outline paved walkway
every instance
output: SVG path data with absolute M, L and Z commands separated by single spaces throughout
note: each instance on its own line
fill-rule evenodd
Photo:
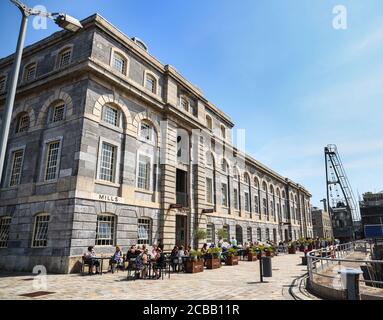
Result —
M 47 275 L 47 287 L 39 287 L 39 280 L 30 275 L 13 274 L 9 275 L 0 273 L 0 299 L 92 299 L 152 299 L 156 300 L 169 299 L 191 300 L 196 299 L 223 299 L 268 300 L 293 299 L 289 292 L 291 285 L 298 286 L 299 281 L 293 281 L 306 273 L 306 266 L 301 265 L 300 253 L 293 255 L 282 255 L 272 258 L 273 278 L 264 278 L 265 283 L 260 283 L 259 272 L 259 262 L 240 261 L 238 266 L 223 266 L 219 269 L 211 270 L 205 270 L 201 273 L 191 274 L 171 274 L 170 279 L 158 280 L 148 280 L 126 281 L 126 271 L 113 274 L 109 273 L 101 276 L 82 276 L 77 274 L 65 275 Z M 38 291 L 46 291 L 52 293 L 38 296 Z M 36 297 L 21 296 L 30 293 L 36 293 Z

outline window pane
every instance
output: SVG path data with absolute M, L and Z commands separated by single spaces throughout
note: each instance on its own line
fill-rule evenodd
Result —
M 228 205 L 227 192 L 227 185 L 224 183 L 223 182 L 221 187 L 222 197 L 222 204 L 223 206 L 227 206 Z
M 138 169 L 137 184 L 138 188 L 149 190 L 150 188 L 150 159 L 149 157 L 141 156 L 140 154 L 139 158 Z
M 70 63 L 71 54 L 71 50 L 69 50 L 62 52 L 60 58 L 60 62 L 59 66 L 62 67 L 68 66 Z
M 31 80 L 35 78 L 36 70 L 36 65 L 34 64 L 29 66 L 28 66 L 25 71 L 25 76 L 24 80 L 27 81 Z
M 140 125 L 140 135 L 143 139 L 148 140 L 152 140 L 153 134 L 151 125 L 150 125 L 146 123 L 142 122 Z
M 19 184 L 20 180 L 21 172 L 22 168 L 23 154 L 24 153 L 23 150 L 20 150 L 13 152 L 12 161 L 12 169 L 10 179 L 10 186 L 13 186 Z
M 147 89 L 154 93 L 156 93 L 156 81 L 154 77 L 150 75 L 147 75 L 146 78 L 146 84 L 145 84 Z
M 206 200 L 208 203 L 212 203 L 213 202 L 212 195 L 212 179 L 210 178 L 206 178 Z
M 214 236 L 215 234 L 214 229 L 214 225 L 210 223 L 208 224 L 207 225 L 207 232 L 206 241 L 209 243 L 214 243 L 215 238 Z
M 234 203 L 234 207 L 235 209 L 239 209 L 238 204 L 238 190 L 236 189 L 234 189 L 234 200 L 233 198 Z
M 99 179 L 111 182 L 114 182 L 115 172 L 115 161 L 116 147 L 104 142 L 102 144 L 101 156 L 100 167 L 100 172 Z
M 150 244 L 151 226 L 151 220 L 149 219 L 138 219 L 138 244 Z
M 49 219 L 49 215 L 40 215 L 35 217 L 35 223 L 34 236 L 32 246 L 35 247 L 45 247 L 47 244 L 48 227 Z
M 48 144 L 47 159 L 46 172 L 45 176 L 45 180 L 51 180 L 56 179 L 59 159 L 58 158 L 60 146 L 60 141 L 56 141 Z
M 96 245 L 114 245 L 115 234 L 115 217 L 110 215 L 98 215 L 97 218 L 97 226 L 96 241 Z
M 0 80 L 0 92 L 6 91 L 5 90 L 6 83 L 6 79 L 5 77 L 1 77 Z
M 4 217 L 0 219 L 0 247 L 2 248 L 6 248 L 8 245 L 9 234 L 11 221 L 11 217 Z
M 103 121 L 104 121 L 115 126 L 119 126 L 119 117 L 118 110 L 109 106 L 104 106 L 103 109 Z
M 63 104 L 61 104 L 53 107 L 52 122 L 55 122 L 60 121 L 64 119 L 64 115 L 65 105 Z
M 29 126 L 29 118 L 28 114 L 21 114 L 23 115 L 19 116 L 17 123 L 16 133 L 24 132 L 28 130 Z
M 113 56 L 113 60 L 112 67 L 119 72 L 124 74 L 125 72 L 125 59 L 121 56 L 115 53 Z

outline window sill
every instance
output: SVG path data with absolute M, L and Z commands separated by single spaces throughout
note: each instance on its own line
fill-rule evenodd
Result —
M 135 192 L 138 192 L 152 195 L 154 192 L 154 191 L 149 190 L 145 189 L 137 188 L 136 187 Z
M 36 182 L 36 186 L 40 186 L 45 185 L 54 184 L 58 182 L 58 179 L 52 179 L 54 180 L 50 180 L 44 181 Z
M 105 181 L 103 180 L 95 180 L 95 184 L 104 185 L 114 187 L 120 187 L 121 185 L 117 183 Z

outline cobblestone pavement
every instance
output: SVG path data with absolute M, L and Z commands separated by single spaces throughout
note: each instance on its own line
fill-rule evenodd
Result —
M 293 255 L 280 255 L 272 258 L 273 278 L 264 278 L 265 283 L 260 283 L 259 270 L 259 262 L 240 261 L 238 266 L 223 266 L 219 269 L 211 270 L 205 270 L 201 273 L 191 274 L 171 274 L 170 279 L 158 280 L 142 280 L 126 281 L 127 272 L 123 272 L 103 274 L 102 276 L 82 276 L 77 274 L 65 275 L 47 275 L 47 288 L 36 287 L 39 283 L 37 279 L 33 279 L 32 275 L 22 274 L 0 274 L 0 299 L 25 299 L 29 300 L 42 299 L 123 299 L 179 299 L 183 300 L 226 299 L 265 300 L 277 299 L 290 300 L 294 298 L 288 293 L 293 280 L 307 272 L 306 266 L 301 265 L 300 253 Z M 38 291 L 47 291 L 53 293 L 35 297 L 20 296 L 24 294 L 32 293 Z

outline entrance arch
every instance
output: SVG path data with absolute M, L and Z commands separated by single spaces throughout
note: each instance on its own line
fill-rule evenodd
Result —
M 243 234 L 242 227 L 240 225 L 236 225 L 236 239 L 238 244 L 243 244 Z

